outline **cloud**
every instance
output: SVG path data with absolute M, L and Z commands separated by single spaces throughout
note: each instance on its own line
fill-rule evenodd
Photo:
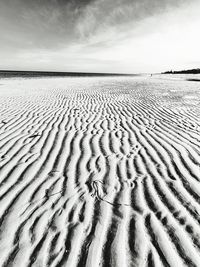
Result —
M 178 22 L 179 27 L 183 26 L 186 22 L 182 18 L 188 14 L 178 15 L 181 10 L 192 10 L 189 16 L 195 16 L 199 1 L 197 0 L 191 0 L 189 4 L 187 0 L 134 0 L 44 0 L 0 0 L 0 49 L 1 63 L 0 67 L 4 68 L 12 66 L 31 67 L 31 63 L 34 68 L 44 67 L 45 68 L 53 68 L 61 70 L 74 65 L 73 58 L 77 65 L 77 69 L 83 68 L 87 65 L 89 71 L 99 71 L 103 71 L 103 66 L 107 71 L 109 64 L 111 73 L 116 68 L 116 64 L 120 65 L 127 70 L 131 60 L 139 61 L 135 51 L 143 58 L 147 51 L 154 50 L 154 46 L 158 47 L 156 42 L 163 46 L 162 38 L 175 38 L 176 36 L 172 34 L 168 32 L 171 27 L 173 33 L 173 28 Z M 161 33 L 160 40 L 152 36 L 157 33 Z M 181 19 L 182 25 L 177 21 Z M 187 22 L 189 17 L 184 17 Z M 169 33 L 164 36 L 165 31 Z M 62 57 L 66 62 L 61 61 Z M 169 44 L 169 39 L 165 41 Z M 139 48 L 144 46 L 143 50 Z M 31 60 L 30 64 L 27 62 Z M 106 59 L 108 63 L 106 66 Z
M 18 42 L 20 38 L 23 43 L 21 44 L 24 48 L 32 46 L 39 47 L 51 48 L 55 47 L 66 46 L 71 43 L 84 41 L 104 32 L 123 28 L 124 25 L 131 22 L 133 27 L 138 21 L 163 11 L 167 8 L 185 2 L 182 0 L 177 0 L 175 5 L 173 0 L 166 0 L 162 1 L 158 0 L 135 0 L 98 0 L 94 1 L 84 0 L 73 0 L 69 1 L 61 0 L 33 0 L 4 0 L 0 2 L 0 19 L 2 27 L 3 37 L 9 43 L 12 38 L 14 43 Z

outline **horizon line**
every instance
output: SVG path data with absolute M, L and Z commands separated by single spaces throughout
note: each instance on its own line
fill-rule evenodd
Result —
M 122 76 L 138 76 L 144 74 L 142 73 L 128 73 L 102 72 L 88 72 L 62 71 L 53 71 L 35 70 L 12 70 L 0 69 L 0 74 L 8 74 L 15 75 L 20 74 L 27 75 L 25 74 L 45 75 L 49 75 L 56 76 L 56 75 L 60 76 L 64 75 L 69 76 L 78 76 L 76 75 L 83 76 Z

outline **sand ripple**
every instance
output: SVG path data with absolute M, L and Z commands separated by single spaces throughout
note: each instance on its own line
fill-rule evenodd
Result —
M 0 124 L 0 266 L 79 266 L 103 267 L 142 266 L 200 266 L 200 142 L 199 95 L 197 83 L 151 80 L 143 78 L 53 78 L 51 79 L 2 80 L 0 104 L 1 117 Z

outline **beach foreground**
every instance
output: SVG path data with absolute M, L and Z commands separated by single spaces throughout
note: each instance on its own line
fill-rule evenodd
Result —
M 165 80 L 143 77 L 112 77 L 88 78 L 60 78 L 4 79 L 0 80 L 0 252 L 0 266 L 62 266 L 121 267 L 132 266 L 136 267 L 151 266 L 200 266 L 200 115 L 200 98 L 199 83 L 184 81 Z

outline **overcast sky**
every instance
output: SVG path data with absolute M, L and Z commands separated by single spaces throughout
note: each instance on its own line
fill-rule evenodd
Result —
M 117 72 L 124 73 L 157 72 L 173 69 L 195 68 L 200 67 L 200 36 L 199 32 L 200 26 L 200 0 L 75 0 L 0 0 L 0 69 L 69 71 L 98 72 Z

